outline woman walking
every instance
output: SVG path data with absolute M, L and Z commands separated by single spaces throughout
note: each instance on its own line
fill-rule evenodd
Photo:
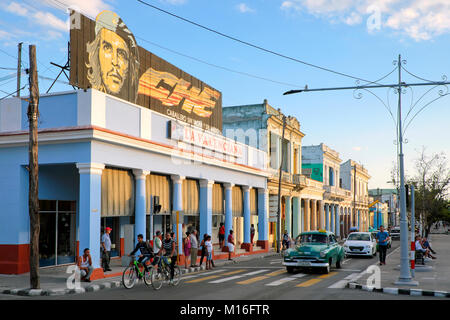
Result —
M 189 232 L 186 232 L 186 236 L 184 239 L 184 244 L 183 242 L 184 247 L 185 263 L 185 268 L 188 269 L 188 262 L 190 255 L 191 246 L 190 237 L 189 238 L 190 234 Z

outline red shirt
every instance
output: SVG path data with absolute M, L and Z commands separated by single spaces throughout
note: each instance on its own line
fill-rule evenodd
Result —
M 234 240 L 232 235 L 230 234 L 228 237 L 228 243 L 230 243 L 234 244 Z
M 225 228 L 223 225 L 221 228 L 220 226 L 219 234 L 224 235 L 225 235 Z

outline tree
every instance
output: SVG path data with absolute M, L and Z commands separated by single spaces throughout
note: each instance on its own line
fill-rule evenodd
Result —
M 418 158 L 415 162 L 415 166 L 417 171 L 415 176 L 408 181 L 416 187 L 415 197 L 415 209 L 418 214 L 421 221 L 425 228 L 425 236 L 428 236 L 432 225 L 439 221 L 445 221 L 450 223 L 450 203 L 448 195 L 450 184 L 450 171 L 448 167 L 448 163 L 444 153 L 435 153 L 430 156 L 426 154 L 426 150 L 424 146 Z

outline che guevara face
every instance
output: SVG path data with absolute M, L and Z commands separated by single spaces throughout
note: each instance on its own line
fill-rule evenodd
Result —
M 126 43 L 122 38 L 112 31 L 105 28 L 103 28 L 100 35 L 101 39 L 99 51 L 99 59 L 102 81 L 109 94 L 119 94 L 123 86 L 128 75 L 129 63 L 129 49 Z

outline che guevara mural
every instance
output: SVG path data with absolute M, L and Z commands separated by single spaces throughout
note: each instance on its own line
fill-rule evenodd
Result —
M 124 22 L 115 12 L 105 10 L 98 14 L 95 21 L 75 12 L 71 14 L 70 54 L 71 58 L 71 69 L 70 76 L 71 84 L 80 88 L 93 88 L 128 101 L 212 131 L 222 131 L 222 98 L 220 92 L 174 66 L 168 62 L 137 45 L 136 38 Z

